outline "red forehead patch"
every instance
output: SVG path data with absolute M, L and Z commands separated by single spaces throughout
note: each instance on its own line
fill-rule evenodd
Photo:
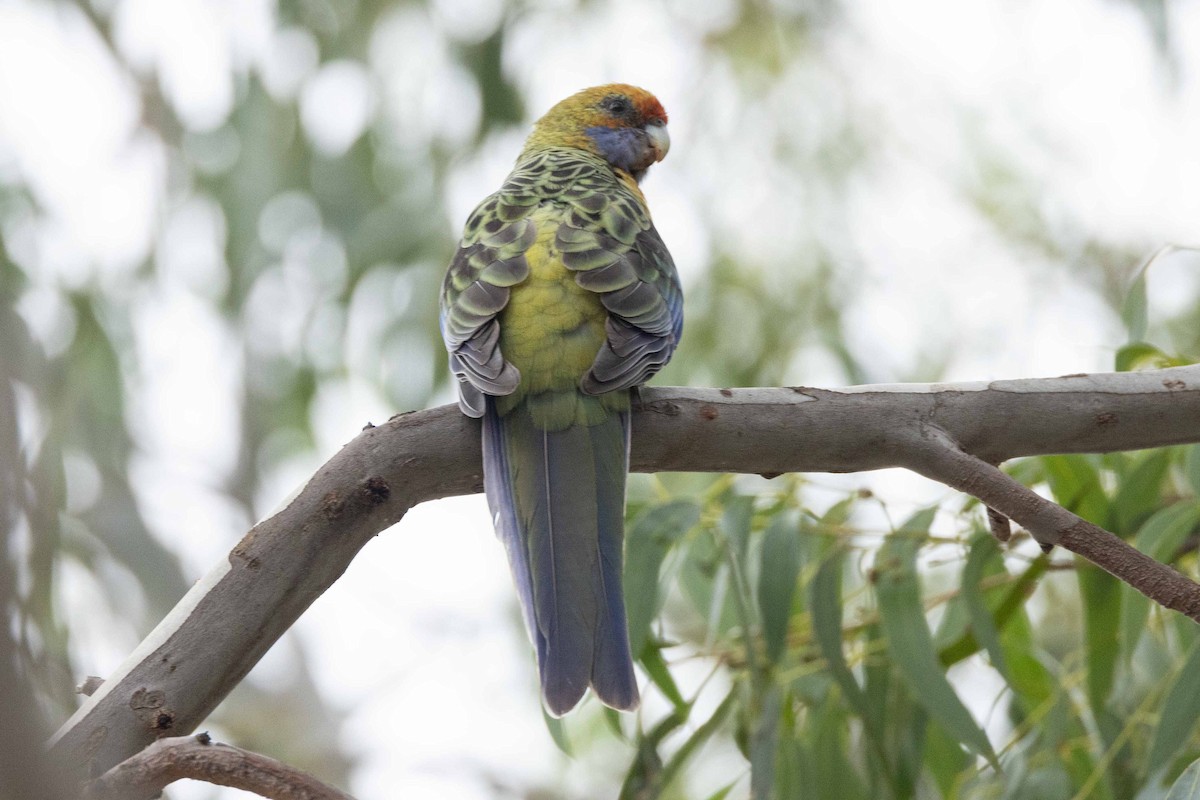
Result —
M 668 121 L 667 114 L 658 99 L 649 93 L 644 93 L 634 99 L 639 112 L 644 119 L 661 121 L 663 124 Z

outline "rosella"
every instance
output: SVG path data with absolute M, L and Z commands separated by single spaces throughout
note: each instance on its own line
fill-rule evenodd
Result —
M 613 84 L 588 89 L 559 102 L 537 122 L 506 182 L 471 213 L 441 290 L 441 327 L 463 412 L 481 419 L 485 490 L 498 536 L 505 545 L 528 631 L 536 649 L 544 704 L 556 717 L 574 708 L 589 686 L 603 703 L 616 709 L 635 709 L 639 700 L 629 644 L 622 586 L 624 501 L 630 442 L 631 392 L 665 366 L 678 344 L 682 326 L 682 292 L 674 264 L 653 224 L 638 181 L 668 152 L 667 115 L 654 95 L 631 85 Z

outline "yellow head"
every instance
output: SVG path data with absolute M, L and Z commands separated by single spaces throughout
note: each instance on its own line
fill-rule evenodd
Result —
M 665 158 L 670 143 L 666 128 L 667 115 L 659 101 L 647 91 L 627 84 L 609 84 L 584 90 L 556 104 L 536 124 L 525 145 L 521 158 L 549 148 L 574 148 L 584 150 L 605 159 L 616 169 L 623 170 L 639 181 L 650 165 Z

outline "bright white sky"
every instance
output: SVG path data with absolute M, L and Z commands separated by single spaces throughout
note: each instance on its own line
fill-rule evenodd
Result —
M 710 236 L 731 236 L 750 257 L 784 265 L 820 224 L 823 204 L 754 155 L 777 125 L 805 136 L 806 108 L 854 107 L 876 119 L 887 141 L 874 167 L 849 193 L 851 234 L 864 270 L 850 314 L 852 335 L 879 357 L 870 367 L 881 381 L 907 370 L 921 350 L 954 344 L 949 380 L 1019 377 L 1107 369 L 1124 334 L 1102 303 L 1031 252 L 1015 255 L 963 201 L 978 147 L 1008 153 L 1035 182 L 1053 219 L 1146 245 L 1194 243 L 1200 211 L 1200 4 L 1171 4 L 1171 27 L 1180 57 L 1178 89 L 1167 92 L 1141 16 L 1129 4 L 1099 0 L 848 2 L 825 65 L 791 74 L 763 106 L 741 98 L 732 76 L 707 59 L 699 39 L 728 15 L 731 2 L 621 1 L 590 6 L 583 19 L 535 13 L 523 24 L 507 64 L 535 113 L 586 85 L 621 79 L 654 89 L 672 116 L 673 153 L 646 184 L 659 227 L 687 281 L 701 279 Z M 133 401 L 143 448 L 134 466 L 148 520 L 197 578 L 228 551 L 248 524 L 210 486 L 236 456 L 235 396 L 243 375 L 229 334 L 205 303 L 219 270 L 220 218 L 201 202 L 168 210 L 163 157 L 153 139 L 135 130 L 138 108 L 133 90 L 74 9 L 10 0 L 0 3 L 0 173 L 25 179 L 55 220 L 49 227 L 16 226 L 3 232 L 15 255 L 37 251 L 46 266 L 21 310 L 51 346 L 62 311 L 51 289 L 97 281 L 121 297 L 133 266 L 151 246 L 163 254 L 161 282 L 129 301 L 145 364 Z M 368 546 L 343 579 L 304 616 L 291 639 L 308 651 L 325 694 L 352 714 L 340 736 L 362 759 L 350 791 L 363 798 L 416 797 L 474 800 L 496 796 L 480 775 L 563 784 L 581 797 L 616 780 L 602 761 L 569 762 L 558 755 L 542 726 L 531 654 L 513 635 L 516 611 L 502 550 L 492 536 L 481 497 L 425 505 Z M 429 10 L 400 10 L 376 37 L 371 56 L 382 85 L 358 64 L 316 65 L 316 49 L 301 31 L 277 31 L 272 3 L 260 1 L 125 0 L 118 2 L 117 41 L 136 65 L 157 72 L 188 125 L 208 129 L 222 124 L 234 98 L 230 70 L 259 69 L 272 93 L 299 97 L 307 134 L 326 151 L 342 151 L 380 114 L 418 147 L 431 133 L 460 144 L 473 134 L 473 85 L 450 64 L 436 31 L 452 27 L 463 40 L 486 33 L 501 9 L 498 0 L 437 0 Z M 373 388 L 351 382 L 325 391 L 316 421 L 320 451 L 270 477 L 260 511 L 266 514 L 369 419 L 379 422 L 394 412 Z M 137 641 L 116 607 L 79 575 L 66 602 L 80 632 L 77 662 L 105 675 Z M 448 213 L 458 220 L 503 178 L 520 142 L 496 141 L 454 175 Z M 1151 295 L 1164 309 L 1197 292 L 1194 260 L 1157 267 Z M 907 476 L 884 476 L 880 484 L 903 510 L 945 495 L 939 488 Z M 836 382 L 832 365 L 815 356 L 797 359 L 794 383 Z M 263 682 L 292 668 L 284 648 L 276 648 L 252 674 Z M 239 798 L 250 794 L 192 786 L 172 790 L 175 798 Z M 720 760 L 706 768 L 718 777 L 740 767 Z M 715 212 L 716 228 L 701 225 L 698 207 Z M 853 476 L 826 485 L 860 485 Z

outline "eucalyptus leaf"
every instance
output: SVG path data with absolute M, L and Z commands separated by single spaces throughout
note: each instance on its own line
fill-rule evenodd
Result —
M 1180 668 L 1162 703 L 1161 715 L 1155 730 L 1145 770 L 1147 774 L 1152 774 L 1167 764 L 1169 759 L 1186 743 L 1193 737 L 1200 722 L 1200 693 L 1197 689 L 1197 677 L 1200 673 L 1200 645 L 1195 645 L 1187 659 Z
M 922 543 L 918 534 L 927 533 L 936 509 L 928 509 L 916 514 L 897 531 L 889 536 L 880 550 L 876 564 L 875 590 L 888 651 L 914 696 L 931 717 L 953 738 L 995 764 L 996 757 L 989 741 L 951 686 L 941 666 L 925 616 L 915 559 Z
M 695 526 L 699 518 L 699 507 L 693 501 L 679 500 L 646 510 L 633 523 L 627 534 L 624 573 L 624 586 L 631 652 L 640 653 L 646 645 L 651 625 L 661 608 L 662 598 L 660 591 L 660 568 L 669 549 L 689 530 Z
M 790 514 L 778 514 L 772 521 L 765 533 L 762 544 L 757 597 L 767 655 L 772 662 L 778 663 L 784 652 L 802 560 L 801 555 L 800 531 L 796 519 Z

